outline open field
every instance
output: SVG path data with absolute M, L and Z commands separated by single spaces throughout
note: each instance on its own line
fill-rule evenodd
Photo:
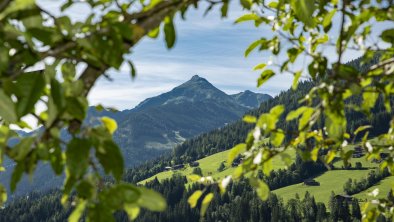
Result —
M 294 198 L 297 193 L 302 198 L 307 190 L 312 196 L 314 196 L 317 202 L 323 202 L 327 204 L 329 200 L 332 191 L 336 194 L 343 194 L 343 186 L 349 178 L 359 180 L 367 176 L 369 171 L 377 167 L 379 165 L 366 160 L 365 156 L 360 158 L 352 158 L 350 161 L 353 167 L 355 166 L 356 162 L 360 162 L 364 169 L 360 170 L 344 170 L 340 169 L 343 165 L 343 161 L 338 161 L 333 165 L 338 169 L 329 171 L 315 178 L 320 184 L 320 186 L 307 186 L 302 183 L 289 186 L 272 191 L 282 197 L 286 201 L 289 199 Z M 232 174 L 234 168 L 226 166 L 225 170 L 218 172 L 217 170 L 220 164 L 227 159 L 230 149 L 204 158 L 196 161 L 200 163 L 200 167 L 204 176 L 211 175 L 214 179 L 219 179 Z M 394 175 L 383 180 L 378 184 L 372 187 L 367 190 L 355 195 L 353 195 L 359 199 L 371 199 L 366 194 L 377 188 L 381 189 L 378 197 L 383 197 L 387 195 L 387 193 L 394 182 Z M 141 185 L 157 177 L 160 180 L 169 178 L 174 174 L 188 175 L 192 174 L 193 168 L 188 166 L 181 170 L 179 170 L 162 172 L 140 182 Z M 287 167 L 279 157 L 273 160 L 273 165 L 275 170 Z M 292 156 L 295 161 L 295 150 L 285 151 Z
M 385 198 L 390 190 L 390 189 L 394 184 L 394 176 L 391 176 L 384 179 L 378 183 L 374 186 L 371 187 L 364 191 L 354 195 L 353 196 L 361 200 L 365 200 L 365 199 L 369 200 L 379 198 Z M 377 188 L 379 189 L 379 194 L 376 196 L 378 197 L 372 197 L 367 194 L 371 192 Z
M 349 178 L 360 180 L 368 174 L 369 170 L 332 170 L 327 172 L 322 175 L 315 178 L 315 180 L 319 182 L 321 186 L 307 186 L 302 183 L 297 184 L 278 189 L 273 191 L 276 194 L 282 197 L 286 201 L 289 199 L 296 197 L 295 196 L 297 192 L 301 198 L 303 197 L 306 191 L 307 191 L 314 196 L 317 202 L 322 202 L 326 204 L 328 203 L 332 190 L 337 194 L 343 194 L 343 186 Z

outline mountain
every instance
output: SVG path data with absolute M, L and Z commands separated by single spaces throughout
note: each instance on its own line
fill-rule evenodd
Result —
M 147 159 L 152 158 L 152 153 L 159 152 L 172 149 L 176 145 L 181 143 L 187 139 L 216 128 L 221 127 L 241 117 L 250 107 L 239 103 L 236 99 L 220 90 L 215 87 L 205 79 L 195 75 L 188 81 L 161 95 L 147 99 L 142 102 L 133 109 L 121 112 L 120 117 L 115 117 L 119 123 L 119 128 L 114 136 L 116 141 L 122 148 L 125 154 L 127 166 L 131 166 Z M 147 149 L 152 152 L 146 153 Z
M 267 94 L 255 93 L 249 90 L 246 90 L 246 91 L 231 95 L 238 103 L 244 106 L 252 108 L 258 108 L 262 102 L 272 99 L 272 96 L 271 96 Z
M 143 101 L 133 109 L 115 112 L 107 110 L 98 111 L 94 106 L 89 108 L 87 117 L 84 124 L 93 125 L 100 123 L 99 117 L 106 116 L 115 119 L 118 123 L 118 129 L 114 135 L 114 140 L 120 147 L 123 153 L 125 159 L 126 169 L 135 166 L 171 151 L 176 145 L 180 144 L 186 140 L 208 131 L 222 127 L 238 119 L 252 107 L 243 101 L 243 99 L 236 99 L 233 95 L 228 95 L 214 86 L 205 79 L 195 75 L 188 81 L 176 87 L 170 91 Z M 37 169 L 30 184 L 29 177 L 24 177 L 18 186 L 17 190 L 19 194 L 23 194 L 32 190 L 44 190 L 62 185 L 62 177 L 54 177 L 49 164 L 40 164 Z M 8 185 L 14 163 L 9 162 L 6 172 L 0 174 L 0 181 Z M 62 134 L 64 141 L 69 137 L 67 132 L 63 129 Z M 44 185 L 40 181 L 46 181 Z

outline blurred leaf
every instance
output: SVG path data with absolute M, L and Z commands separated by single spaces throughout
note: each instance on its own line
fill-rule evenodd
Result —
M 268 185 L 262 181 L 253 177 L 251 178 L 249 178 L 249 182 L 256 190 L 257 194 L 260 198 L 260 199 L 264 201 L 268 199 L 269 195 L 269 190 L 270 192 Z
M 263 71 L 258 79 L 257 87 L 260 87 L 262 85 L 272 77 L 276 74 L 271 70 L 266 70 L 264 71 Z
M 313 0 L 291 0 L 291 5 L 298 19 L 303 22 L 308 26 L 310 27 L 314 25 L 313 16 L 312 17 L 314 10 L 315 12 L 315 1 Z
M 247 123 L 256 123 L 257 119 L 255 116 L 247 115 L 246 114 L 243 118 L 243 121 Z
M 85 200 L 80 200 L 75 208 L 72 212 L 68 219 L 68 222 L 79 222 L 79 220 L 81 217 L 86 207 L 87 203 Z
M 246 57 L 257 47 L 262 44 L 265 44 L 266 42 L 266 40 L 264 39 L 260 39 L 258 40 L 257 40 L 250 44 L 248 48 L 245 51 L 245 57 Z
M 164 27 L 165 39 L 167 46 L 167 48 L 171 48 L 174 46 L 176 38 L 175 28 L 174 27 L 173 20 L 172 18 L 167 16 L 165 19 L 164 23 Z
M 201 190 L 199 190 L 195 191 L 188 199 L 188 202 L 191 208 L 195 208 L 197 205 L 197 203 L 201 196 L 203 194 Z
M 66 153 L 66 164 L 70 174 L 76 178 L 78 178 L 82 177 L 85 173 L 89 165 L 89 153 L 91 145 L 90 141 L 86 139 L 74 138 L 68 143 Z
M 124 210 L 125 210 L 130 220 L 132 220 L 132 221 L 136 219 L 140 212 L 140 208 L 137 205 L 133 204 L 125 204 L 124 206 Z
M 239 23 L 249 21 L 255 21 L 260 19 L 260 17 L 256 14 L 246 14 L 238 18 L 235 22 L 235 23 Z
M 105 172 L 108 174 L 112 172 L 112 173 L 116 180 L 120 180 L 121 177 L 123 173 L 124 162 L 123 157 L 118 146 L 111 140 L 105 140 L 96 150 L 96 155 L 100 163 L 103 167 Z
M 354 132 L 355 137 L 358 133 L 359 133 L 365 130 L 372 128 L 372 126 L 370 125 L 363 125 L 365 126 L 361 126 L 357 128 Z
M 24 160 L 31 150 L 33 142 L 34 142 L 35 138 L 33 137 L 28 137 L 24 138 L 16 145 L 12 148 L 10 153 L 10 157 L 17 161 L 21 161 Z
M 167 204 L 165 199 L 162 196 L 162 195 L 150 189 L 142 188 L 144 187 L 139 187 L 140 193 L 141 191 L 141 196 L 139 200 L 138 201 L 138 205 L 151 211 L 159 211 L 159 212 L 163 211 L 167 208 Z
M 18 97 L 17 110 L 18 116 L 21 117 L 32 111 L 32 110 L 39 99 L 40 98 L 45 86 L 45 80 L 43 74 L 39 72 L 35 72 L 33 73 L 27 73 L 20 76 L 17 80 L 15 85 L 18 89 L 19 93 Z
M 201 206 L 200 215 L 202 218 L 205 214 L 208 207 L 214 196 L 214 194 L 212 193 L 210 193 L 206 195 L 203 200 Z
M 117 127 L 117 123 L 114 119 L 107 117 L 102 117 L 101 120 L 106 128 L 110 133 L 111 134 L 113 134 L 116 130 L 118 126 Z
M 257 65 L 253 68 L 254 71 L 258 70 L 263 69 L 266 67 L 266 64 L 262 63 Z
M 394 44 L 394 29 L 386 29 L 388 30 L 384 30 L 381 35 L 380 37 L 381 37 L 383 41 L 393 44 Z
M 0 116 L 6 121 L 10 123 L 12 123 L 16 122 L 18 118 L 17 117 L 14 103 L 12 102 L 11 98 L 6 95 L 2 89 L 0 89 Z
M 233 162 L 233 161 L 238 155 L 246 150 L 246 144 L 242 143 L 237 145 L 231 149 L 228 155 L 227 163 L 230 164 Z

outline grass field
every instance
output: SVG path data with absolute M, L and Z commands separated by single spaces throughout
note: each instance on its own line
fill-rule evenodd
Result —
M 333 165 L 339 170 L 331 170 L 315 178 L 320 184 L 320 186 L 306 186 L 302 183 L 289 186 L 272 191 L 282 197 L 286 201 L 294 197 L 298 193 L 301 198 L 304 196 L 306 191 L 307 191 L 314 196 L 317 202 L 322 202 L 326 204 L 328 203 L 332 190 L 337 194 L 343 194 L 343 186 L 349 178 L 359 180 L 367 176 L 369 171 L 377 167 L 378 164 L 367 161 L 365 157 L 361 158 L 354 158 L 350 161 L 353 167 L 356 162 L 361 162 L 364 169 L 360 170 L 343 170 L 339 169 L 343 166 L 343 161 L 338 161 Z M 217 180 L 233 173 L 234 168 L 227 166 L 225 170 L 218 172 L 217 170 L 220 164 L 227 159 L 230 150 L 226 150 L 196 161 L 200 163 L 200 167 L 204 176 L 210 175 Z M 360 199 L 372 198 L 367 196 L 367 194 L 376 188 L 380 188 L 380 193 L 378 197 L 385 197 L 390 188 L 394 183 L 394 175 L 383 180 L 378 184 L 372 187 L 367 190 L 355 195 L 354 196 Z M 192 174 L 193 168 L 188 166 L 181 170 L 161 172 L 147 179 L 140 182 L 140 185 L 152 180 L 156 177 L 160 180 L 171 178 L 173 174 L 177 173 L 186 176 Z M 285 164 L 277 157 L 273 161 L 274 170 L 285 168 Z M 287 153 L 293 157 L 293 162 L 295 159 L 295 150 L 288 150 Z
M 374 186 L 369 188 L 366 190 L 357 194 L 353 195 L 355 197 L 359 199 L 363 200 L 367 199 L 368 200 L 379 198 L 383 198 L 386 197 L 391 188 L 394 184 L 394 176 L 391 176 L 384 179 Z M 379 189 L 379 193 L 377 197 L 374 197 L 374 198 L 368 195 L 368 193 L 372 192 L 372 191 L 377 188 Z
M 307 191 L 314 196 L 317 202 L 322 202 L 326 204 L 328 203 L 332 190 L 337 194 L 343 194 L 343 186 L 349 178 L 355 179 L 359 180 L 364 177 L 368 174 L 369 170 L 332 170 L 327 172 L 322 175 L 315 178 L 315 180 L 319 182 L 321 186 L 306 186 L 302 183 L 289 186 L 275 190 L 273 192 L 284 199 L 284 201 L 295 197 L 297 192 L 302 199 L 303 197 L 306 191 Z
M 231 150 L 226 150 L 196 161 L 200 163 L 200 167 L 203 173 L 203 176 L 207 176 L 210 172 L 212 177 L 218 179 L 223 178 L 228 175 L 231 175 L 234 169 L 234 168 L 226 166 L 226 169 L 220 172 L 217 171 L 218 168 L 223 161 L 227 160 L 228 155 Z M 173 171 L 167 171 L 159 173 L 147 179 L 140 182 L 140 184 L 144 184 L 148 181 L 153 180 L 156 176 L 160 180 L 166 179 L 171 177 L 174 173 L 178 173 L 182 175 L 186 175 L 186 176 L 191 174 L 194 169 L 188 166 L 185 169 Z M 273 159 L 273 163 L 274 169 L 279 169 L 287 167 L 279 157 Z M 293 162 L 295 159 L 295 150 L 288 150 L 287 153 L 293 157 Z

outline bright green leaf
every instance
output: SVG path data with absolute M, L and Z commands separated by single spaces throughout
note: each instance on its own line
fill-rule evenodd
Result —
M 188 202 L 191 208 L 195 208 L 197 205 L 197 203 L 203 193 L 201 190 L 199 190 L 195 191 L 188 199 Z

